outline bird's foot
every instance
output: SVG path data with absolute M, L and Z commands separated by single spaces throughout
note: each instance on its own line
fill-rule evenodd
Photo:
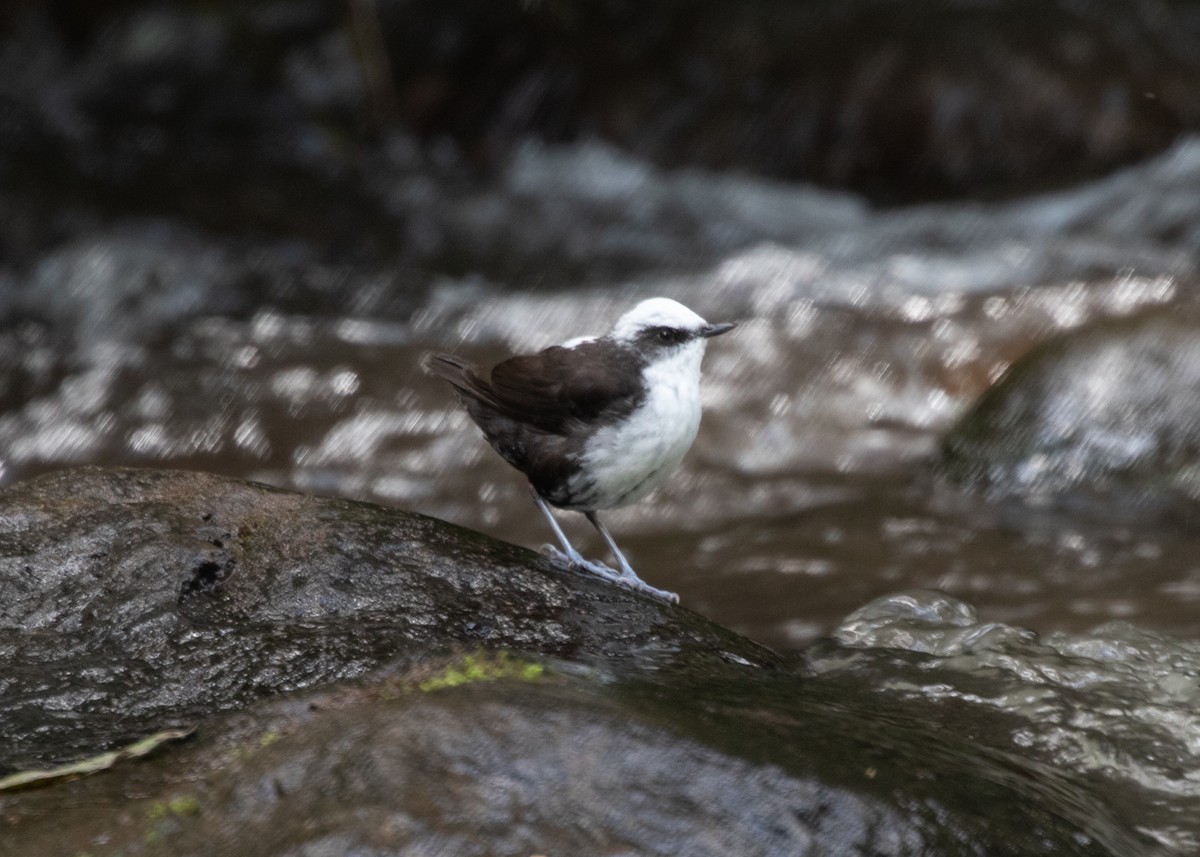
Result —
M 577 553 L 568 554 L 549 544 L 542 545 L 542 551 L 561 563 L 590 572 L 606 580 L 636 591 L 642 592 L 672 604 L 679 604 L 679 596 L 675 593 L 659 589 L 646 583 L 630 568 L 619 570 L 599 562 L 586 559 Z
M 673 605 L 678 605 L 680 602 L 679 594 L 657 588 L 647 583 L 635 575 L 632 580 L 625 584 L 638 591 L 640 591 Z

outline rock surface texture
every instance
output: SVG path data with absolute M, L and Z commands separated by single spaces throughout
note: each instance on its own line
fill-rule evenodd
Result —
M 22 854 L 447 854 L 614 853 L 663 854 L 1152 854 L 1157 846 L 1071 769 L 1015 753 L 1008 735 L 1024 712 L 973 705 L 969 686 L 987 679 L 942 669 L 948 704 L 916 689 L 915 678 L 937 664 L 918 662 L 1009 639 L 1028 646 L 1028 634 L 971 633 L 969 609 L 933 598 L 881 604 L 853 618 L 841 641 L 789 660 L 690 613 L 558 568 L 540 556 L 428 518 L 378 506 L 302 495 L 200 473 L 87 468 L 63 471 L 13 486 L 0 497 L 0 648 L 7 669 L 0 687 L 0 728 L 7 737 L 0 772 L 47 767 L 106 752 L 167 729 L 195 726 L 195 733 L 86 777 L 57 776 L 22 789 L 0 786 L 4 842 Z M 959 648 L 946 653 L 900 647 L 941 621 Z

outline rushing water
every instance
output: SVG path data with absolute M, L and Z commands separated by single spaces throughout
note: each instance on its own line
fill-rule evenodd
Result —
M 643 504 L 608 515 L 609 525 L 644 578 L 681 595 L 684 604 L 772 645 L 808 643 L 869 599 L 910 587 L 937 588 L 976 606 L 984 618 L 1048 631 L 1079 630 L 1113 618 L 1184 635 L 1200 634 L 1200 533 L 1187 525 L 1192 513 L 1146 515 L 1117 491 L 1082 514 L 1027 498 L 997 502 L 936 477 L 929 466 L 943 435 L 1014 359 L 1048 338 L 1144 312 L 1192 312 L 1200 229 L 1200 142 L 1185 141 L 1154 161 L 1070 191 L 1018 202 L 945 204 L 875 212 L 852 196 L 695 171 L 662 172 L 593 143 L 551 150 L 529 146 L 490 184 L 452 191 L 412 172 L 381 177 L 380 188 L 418 264 L 388 270 L 322 263 L 294 244 L 250 246 L 159 222 L 121 222 L 56 251 L 26 272 L 8 272 L 11 324 L 0 339 L 8 380 L 1 392 L 0 453 L 5 481 L 66 464 L 126 462 L 204 468 L 315 492 L 375 500 L 440 516 L 531 547 L 551 540 L 519 477 L 488 448 L 444 384 L 419 370 L 422 354 L 438 348 L 484 362 L 603 329 L 630 304 L 654 294 L 679 298 L 711 320 L 739 320 L 737 332 L 712 342 L 706 359 L 702 432 L 679 473 Z M 564 525 L 587 553 L 602 555 L 602 545 L 578 515 Z M 268 304 L 249 303 L 245 281 L 267 282 Z

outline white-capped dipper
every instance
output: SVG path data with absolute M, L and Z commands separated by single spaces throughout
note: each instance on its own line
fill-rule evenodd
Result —
M 446 354 L 429 355 L 425 366 L 454 385 L 468 412 L 494 449 L 529 480 L 534 498 L 562 546 L 568 561 L 619 584 L 677 603 L 678 595 L 651 587 L 638 577 L 597 515 L 597 510 L 621 507 L 639 501 L 677 467 L 696 436 L 701 415 L 699 381 L 706 340 L 735 328 L 733 323 L 711 324 L 675 300 L 656 298 L 643 301 L 622 316 L 610 332 L 602 337 L 581 337 L 533 354 L 512 357 L 487 370 Z M 582 512 L 601 534 L 618 562 L 619 570 L 583 558 L 570 544 L 548 506 Z

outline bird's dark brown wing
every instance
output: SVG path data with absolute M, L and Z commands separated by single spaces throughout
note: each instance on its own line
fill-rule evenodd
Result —
M 570 434 L 585 424 L 607 416 L 615 418 L 628 414 L 636 407 L 643 395 L 640 382 L 641 359 L 634 353 L 613 350 L 610 346 L 586 341 L 572 348 L 554 346 L 535 354 L 517 356 L 499 363 L 488 373 L 447 355 L 432 355 L 427 362 L 428 368 L 450 381 L 463 395 L 485 408 L 509 419 L 555 434 Z
M 552 347 L 535 354 L 513 357 L 495 366 L 490 374 L 489 391 L 509 417 L 530 423 L 545 431 L 562 434 L 587 423 L 606 417 L 615 418 L 626 415 L 637 406 L 643 393 L 640 381 L 641 360 L 636 354 L 613 349 L 607 343 L 585 342 L 572 348 Z

